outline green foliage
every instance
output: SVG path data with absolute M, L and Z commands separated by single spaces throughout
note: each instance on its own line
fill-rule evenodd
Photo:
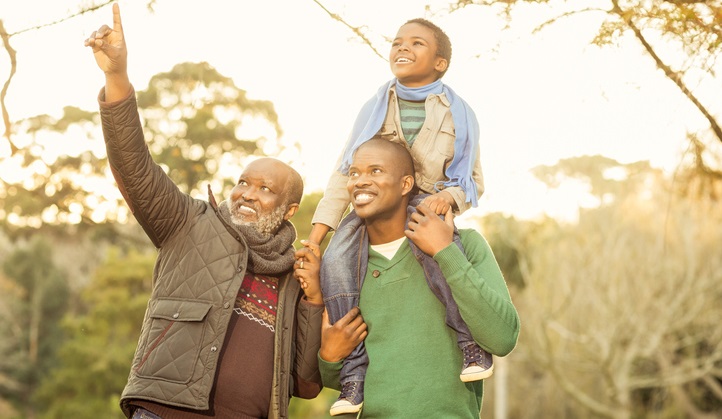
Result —
M 137 92 L 146 139 L 156 162 L 163 166 L 182 190 L 191 193 L 203 193 L 206 182 L 224 183 L 220 171 L 221 162 L 238 162 L 239 167 L 247 156 L 260 153 L 261 148 L 267 141 L 276 141 L 282 133 L 273 104 L 268 101 L 248 99 L 244 91 L 235 86 L 231 79 L 222 75 L 207 63 L 183 63 L 175 66 L 171 71 L 154 75 L 146 90 Z M 69 106 L 64 108 L 62 116 L 38 115 L 18 122 L 14 128 L 20 146 L 13 159 L 21 176 L 3 175 L 0 180 L 0 224 L 6 233 L 15 237 L 30 236 L 40 229 L 60 231 L 69 225 L 82 229 L 121 220 L 128 216 L 126 207 L 114 184 L 108 165 L 98 114 Z M 58 149 L 59 142 L 68 145 Z M 261 132 L 250 137 L 248 132 Z
M 590 186 L 590 193 L 601 199 L 607 196 L 619 196 L 623 197 L 629 194 L 636 193 L 645 188 L 650 176 L 661 176 L 661 171 L 652 169 L 648 161 L 642 161 L 625 164 L 620 163 L 614 159 L 598 155 L 592 156 L 578 156 L 559 160 L 555 165 L 549 166 L 541 165 L 530 170 L 536 177 L 550 187 L 557 188 L 564 182 L 568 182 L 573 179 L 578 180 L 585 184 Z
M 67 310 L 69 291 L 64 273 L 56 267 L 52 259 L 53 248 L 43 239 L 37 239 L 12 252 L 3 263 L 4 279 L 0 283 L 7 291 L 0 301 L 0 306 L 5 312 L 5 322 L 0 323 L 0 334 L 3 338 L 0 344 L 0 397 L 13 403 L 19 411 L 28 409 L 32 412 L 29 402 L 40 382 L 47 376 L 47 372 L 56 364 L 56 349 L 63 340 L 63 334 L 58 326 L 59 320 Z
M 170 72 L 158 74 L 152 77 L 146 90 L 138 93 L 138 103 L 144 119 L 147 135 L 152 141 L 149 145 L 158 163 L 169 168 L 168 174 L 185 192 L 200 191 L 200 182 L 213 178 L 219 170 L 218 164 L 225 153 L 230 161 L 242 161 L 244 157 L 256 153 L 266 137 L 246 138 L 242 135 L 248 117 L 255 117 L 254 122 L 265 121 L 274 135 L 281 136 L 281 131 L 272 102 L 248 99 L 245 92 L 234 85 L 231 79 L 222 75 L 206 62 L 196 63 L 182 63 L 175 66 Z
M 293 246 L 297 249 L 301 247 L 300 240 L 304 240 L 307 239 L 312 227 L 311 220 L 312 222 L 313 215 L 320 200 L 323 196 L 323 192 L 314 192 L 310 194 L 304 195 L 299 206 L 299 209 L 291 220 L 297 231 L 297 239 Z
M 153 266 L 156 253 L 142 254 L 132 251 L 123 257 L 116 252 L 110 254 L 107 261 L 97 270 L 90 285 L 83 290 L 81 297 L 83 311 L 63 318 L 63 328 L 68 337 L 67 342 L 60 347 L 58 365 L 40 387 L 35 399 L 44 409 L 43 418 L 122 418 L 118 403 L 126 381 L 150 292 Z
M 327 419 L 332 418 L 329 414 L 330 406 L 335 402 L 339 395 L 339 391 L 324 388 L 316 398 L 308 400 L 297 398 L 292 398 L 289 408 L 289 418 L 298 419 L 304 418 L 311 419 Z M 350 415 L 345 415 L 338 418 L 348 418 L 353 417 Z

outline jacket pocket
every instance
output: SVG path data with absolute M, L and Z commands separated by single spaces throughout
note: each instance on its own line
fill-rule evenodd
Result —
M 150 328 L 142 353 L 143 357 L 136 369 L 138 376 L 146 378 L 159 379 L 172 382 L 185 383 L 190 381 L 197 362 L 206 325 L 205 319 L 212 306 L 210 302 L 166 299 L 159 299 L 155 303 L 150 314 L 151 321 Z
M 455 130 L 453 126 L 445 124 L 441 126 L 434 142 L 436 146 L 436 150 L 442 155 L 449 159 L 453 158 L 454 152 L 454 146 L 456 137 L 455 134 Z
M 372 137 L 375 138 L 384 139 L 390 141 L 395 141 L 400 142 L 400 136 L 397 130 L 395 125 L 392 123 L 388 123 L 382 125 L 378 132 Z

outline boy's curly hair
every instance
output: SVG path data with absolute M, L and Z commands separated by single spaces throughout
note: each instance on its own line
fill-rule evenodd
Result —
M 430 29 L 433 33 L 438 46 L 437 51 L 437 55 L 447 60 L 447 68 L 440 74 L 439 78 L 441 78 L 449 68 L 452 54 L 452 48 L 450 40 L 447 34 L 442 29 L 432 22 L 423 18 L 417 18 L 406 21 L 405 24 L 409 24 L 414 23 L 422 25 Z

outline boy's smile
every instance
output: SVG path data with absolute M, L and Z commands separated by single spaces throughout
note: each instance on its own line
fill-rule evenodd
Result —
M 401 26 L 392 44 L 389 56 L 391 71 L 401 84 L 408 87 L 419 87 L 432 83 L 438 79 L 448 64 L 447 60 L 437 55 L 438 45 L 432 30 L 418 23 L 411 23 Z

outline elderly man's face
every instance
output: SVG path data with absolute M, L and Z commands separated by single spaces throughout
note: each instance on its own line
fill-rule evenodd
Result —
M 287 216 L 287 207 L 285 190 L 289 176 L 288 168 L 273 159 L 259 159 L 249 164 L 241 175 L 237 184 L 230 193 L 230 209 L 231 221 L 237 225 L 246 225 L 254 227 L 261 235 L 270 235 L 275 233 Z

